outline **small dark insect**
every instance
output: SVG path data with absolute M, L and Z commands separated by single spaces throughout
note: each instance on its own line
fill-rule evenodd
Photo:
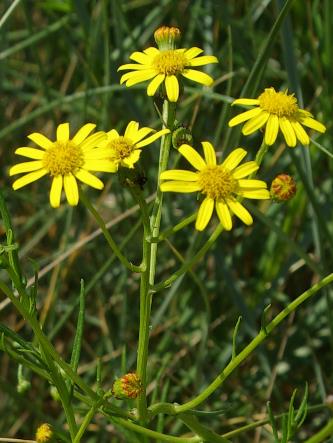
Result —
M 139 186 L 141 190 L 143 190 L 145 185 L 147 181 L 147 177 L 145 176 L 143 172 L 138 172 L 135 178 L 134 179 L 134 183 Z

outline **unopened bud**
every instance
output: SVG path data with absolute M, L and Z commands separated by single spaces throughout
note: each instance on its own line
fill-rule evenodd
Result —
M 37 443 L 48 443 L 54 441 L 53 436 L 53 431 L 51 425 L 47 424 L 49 423 L 45 423 L 41 425 L 40 425 L 37 429 L 35 437 Z
M 119 399 L 129 398 L 133 399 L 137 398 L 142 391 L 142 384 L 140 379 L 136 373 L 129 373 L 124 375 L 120 378 L 116 379 L 114 383 L 113 382 L 112 392 L 115 397 Z
M 188 128 L 181 126 L 179 127 L 173 131 L 172 136 L 172 144 L 175 149 L 177 149 L 183 144 L 188 144 L 192 145 L 193 141 L 192 133 L 191 132 Z
M 174 49 L 176 48 L 179 41 L 180 41 L 181 35 L 179 28 L 174 27 L 162 26 L 157 29 L 154 33 L 154 38 L 157 45 L 160 50 L 169 50 Z
M 282 202 L 287 201 L 294 197 L 296 193 L 296 183 L 294 179 L 290 175 L 286 174 L 278 174 L 272 182 L 270 190 L 271 197 L 274 201 L 278 202 Z

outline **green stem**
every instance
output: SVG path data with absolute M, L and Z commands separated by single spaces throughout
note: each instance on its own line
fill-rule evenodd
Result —
M 265 339 L 284 319 L 300 305 L 325 286 L 333 282 L 333 273 L 331 273 L 298 297 L 277 315 L 269 324 L 265 326 L 251 342 L 234 358 L 230 362 L 218 377 L 200 394 L 192 400 L 181 405 L 175 405 L 175 413 L 180 413 L 188 411 L 188 410 L 196 407 L 208 398 L 227 378 Z
M 139 336 L 138 345 L 137 368 L 137 374 L 141 381 L 143 390 L 138 397 L 137 402 L 137 408 L 140 419 L 144 422 L 147 420 L 147 412 L 146 389 L 147 383 L 146 374 L 148 354 L 150 312 L 151 294 L 149 282 L 151 248 L 152 244 L 148 240 L 150 233 L 150 226 L 145 223 L 144 224 L 143 255 L 142 264 L 145 270 L 141 275 L 140 290 L 140 315 Z
M 60 399 L 62 403 L 67 422 L 69 427 L 69 430 L 72 440 L 76 433 L 77 426 L 76 425 L 74 413 L 71 404 L 68 391 L 64 380 L 54 362 L 58 363 L 53 354 L 57 354 L 52 347 L 52 352 L 50 352 L 50 347 L 48 342 L 42 331 L 35 315 L 30 310 L 24 306 L 24 302 L 21 302 L 20 299 L 27 300 L 29 296 L 25 292 L 14 269 L 8 266 L 8 272 L 20 296 L 16 297 L 4 283 L 0 281 L 0 288 L 11 300 L 14 305 L 32 328 L 40 345 L 42 354 L 43 355 L 49 370 L 51 380 L 58 390 Z
M 88 197 L 82 189 L 80 189 L 80 198 L 85 206 L 93 216 L 102 231 L 104 236 L 115 255 L 116 255 L 122 264 L 128 269 L 133 272 L 140 273 L 144 270 L 141 266 L 137 266 L 129 262 L 125 256 L 124 256 L 109 232 L 102 218 L 93 206 L 90 201 Z
M 0 280 L 0 288 L 3 292 L 11 301 L 16 308 L 27 322 L 32 329 L 44 352 L 48 354 L 53 360 L 65 373 L 70 380 L 74 383 L 87 395 L 94 401 L 98 401 L 100 397 L 95 393 L 67 363 L 63 361 L 43 332 L 36 317 L 25 308 L 19 299 L 27 299 L 28 297 L 24 289 L 18 281 L 15 272 L 9 268 L 8 272 L 18 292 L 19 297 L 16 297 L 10 289 Z M 115 414 L 127 417 L 131 416 L 120 408 L 110 404 L 111 403 L 106 403 L 107 407 L 113 410 Z
M 75 437 L 77 431 L 77 427 L 76 423 L 73 409 L 71 404 L 69 392 L 65 382 L 53 360 L 44 348 L 41 343 L 42 353 L 46 362 L 48 366 L 52 382 L 55 386 L 59 394 L 59 397 L 63 407 L 69 429 L 71 440 Z
M 305 441 L 305 443 L 319 443 L 324 441 L 325 440 L 326 442 L 327 437 L 329 437 L 333 435 L 333 419 L 331 419 L 320 431 L 310 438 Z
M 157 251 L 157 243 L 151 243 L 151 238 L 158 238 L 160 230 L 161 215 L 162 211 L 163 195 L 160 189 L 160 175 L 167 167 L 171 142 L 171 133 L 162 137 L 161 144 L 156 195 L 149 226 L 144 223 L 143 258 L 142 267 L 145 271 L 141 274 L 140 295 L 140 317 L 139 336 L 137 366 L 137 373 L 142 383 L 143 389 L 138 398 L 137 404 L 139 416 L 143 423 L 147 421 L 148 413 L 147 407 L 146 392 L 147 379 L 146 375 L 148 356 L 149 336 L 150 314 L 151 310 L 152 294 L 151 288 L 155 280 Z M 165 100 L 163 107 L 163 128 L 167 127 L 172 129 L 174 124 L 176 105 Z M 139 200 L 142 212 L 145 210 Z M 145 213 L 143 217 L 145 220 Z
M 84 418 L 84 419 L 73 441 L 73 443 L 79 443 L 84 433 L 91 421 L 94 416 L 96 411 L 100 406 L 103 401 L 102 397 L 99 401 L 92 405 L 92 406 Z
M 159 237 L 157 239 L 153 238 L 152 240 L 156 240 L 156 242 L 159 242 L 169 237 L 169 236 L 174 234 L 185 227 L 186 226 L 191 223 L 196 219 L 197 215 L 197 213 L 195 213 L 183 219 L 182 221 L 175 225 L 167 229 L 160 233 Z
M 269 148 L 269 146 L 263 141 L 256 155 L 256 156 L 255 160 L 259 167 L 261 164 L 263 159 Z
M 203 439 L 199 436 L 189 437 L 179 437 L 167 435 L 156 431 L 151 430 L 129 421 L 122 419 L 117 418 L 116 420 L 114 417 L 113 421 L 123 427 L 143 435 L 147 437 L 150 437 L 154 439 L 154 441 L 162 441 L 172 443 L 203 443 Z
M 229 440 L 222 436 L 220 436 L 210 429 L 202 425 L 195 416 L 187 414 L 180 414 L 180 418 L 186 426 L 202 438 L 204 442 L 217 443 L 231 443 Z
M 163 194 L 160 188 L 160 174 L 166 170 L 171 146 L 172 135 L 171 133 L 164 136 L 161 141 L 161 148 L 160 153 L 158 175 L 156 197 L 153 207 L 151 218 L 151 230 L 152 238 L 155 238 L 159 237 L 163 198 Z M 166 100 L 164 102 L 162 115 L 163 121 L 163 130 L 165 127 L 173 129 L 175 117 L 176 105 L 175 103 L 171 103 Z M 151 249 L 151 263 L 150 276 L 149 280 L 151 285 L 154 284 L 156 269 L 157 248 L 157 244 L 153 242 Z

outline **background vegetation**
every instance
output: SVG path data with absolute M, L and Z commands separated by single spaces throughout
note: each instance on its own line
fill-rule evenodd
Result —
M 80 0 L 2 0 L 0 7 L 0 111 L 0 184 L 14 221 L 26 278 L 39 271 L 38 307 L 44 330 L 64 358 L 69 358 L 76 325 L 80 279 L 85 278 L 87 313 L 79 372 L 91 386 L 95 384 L 97 362 L 101 358 L 103 387 L 110 388 L 115 377 L 135 368 L 138 316 L 138 278 L 126 271 L 110 253 L 90 216 L 82 206 L 73 209 L 64 204 L 58 211 L 49 207 L 47 181 L 34 183 L 18 192 L 12 191 L 7 169 L 15 162 L 14 148 L 27 144 L 27 134 L 38 130 L 52 138 L 58 122 L 69 121 L 73 130 L 86 122 L 95 122 L 100 130 L 123 129 L 130 119 L 158 129 L 160 123 L 153 101 L 147 98 L 142 85 L 129 89 L 119 85 L 118 66 L 127 61 L 131 52 L 153 45 L 153 31 L 163 24 L 178 26 L 183 32 L 182 47 L 200 46 L 220 59 L 219 65 L 207 67 L 216 80 L 213 91 L 187 84 L 178 111 L 178 121 L 193 130 L 195 145 L 207 138 L 222 152 L 227 152 L 239 144 L 248 148 L 253 159 L 261 141 L 261 133 L 245 139 L 227 128 L 227 121 L 234 114 L 229 102 L 238 96 L 284 1 L 256 0 L 222 1 Z M 269 182 L 279 172 L 294 174 L 298 188 L 297 196 L 286 204 L 260 203 L 253 227 L 243 227 L 239 221 L 231 232 L 222 234 L 215 246 L 193 270 L 153 299 L 149 369 L 149 401 L 185 402 L 215 378 L 230 358 L 233 327 L 241 315 L 238 348 L 247 344 L 260 327 L 263 308 L 270 304 L 269 318 L 332 269 L 333 243 L 332 190 L 332 160 L 315 146 L 286 148 L 282 139 L 265 158 L 261 177 Z M 231 431 L 236 426 L 266 417 L 266 403 L 269 399 L 274 413 L 286 412 L 293 389 L 299 389 L 298 403 L 308 381 L 310 412 L 295 441 L 303 441 L 326 423 L 331 413 L 325 404 L 332 393 L 332 353 L 333 349 L 332 290 L 322 291 L 290 317 L 227 381 L 201 408 L 207 411 L 223 410 L 223 415 L 207 415 L 208 425 L 219 433 Z M 249 91 L 252 97 L 268 86 L 295 92 L 300 102 L 327 126 L 327 133 L 315 139 L 330 151 L 332 140 L 333 3 L 329 0 L 296 0 L 272 48 L 267 65 L 257 78 L 257 89 Z M 65 419 L 48 383 L 25 369 L 22 376 L 32 385 L 22 393 L 18 392 L 18 364 L 0 351 L 0 436 L 32 438 L 39 423 L 48 422 L 61 429 Z M 141 258 L 139 217 L 129 192 L 117 178 L 110 176 L 102 194 L 89 190 L 105 220 L 109 221 L 112 232 L 133 262 L 137 263 Z M 181 260 L 206 241 L 214 224 L 200 235 L 191 225 L 162 244 L 159 251 L 159 279 L 175 271 Z M 100 415 L 89 428 L 84 440 L 90 443 L 142 441 L 107 423 Z M 193 198 L 167 196 L 163 228 L 196 211 Z M 0 299 L 0 321 L 28 340 L 32 340 L 32 332 L 3 295 Z M 156 144 L 144 152 L 140 166 L 148 180 L 144 187 L 146 198 L 154 192 L 158 149 Z M 235 442 L 273 442 L 268 425 L 234 438 Z M 160 418 L 156 428 L 176 434 L 186 431 L 174 425 L 174 420 Z

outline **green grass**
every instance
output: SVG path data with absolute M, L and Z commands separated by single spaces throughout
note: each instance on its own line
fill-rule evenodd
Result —
M 139 278 L 124 269 L 108 248 L 94 221 L 82 205 L 71 209 L 64 203 L 58 211 L 49 207 L 47 178 L 14 193 L 7 169 L 17 161 L 14 149 L 27 143 L 27 134 L 37 131 L 52 137 L 58 123 L 69 121 L 74 131 L 87 122 L 95 122 L 100 130 L 123 129 L 130 120 L 139 121 L 141 125 L 160 128 L 160 120 L 152 99 L 146 97 L 144 84 L 129 89 L 119 85 L 118 66 L 127 62 L 129 54 L 154 44 L 152 32 L 162 24 L 178 26 L 183 32 L 182 47 L 200 46 L 220 59 L 219 65 L 209 65 L 207 70 L 216 80 L 212 91 L 186 82 L 184 95 L 177 112 L 177 121 L 192 129 L 195 147 L 203 140 L 213 141 L 217 149 L 227 153 L 237 146 L 244 146 L 253 160 L 261 142 L 261 132 L 245 139 L 237 128 L 230 130 L 226 122 L 237 113 L 230 106 L 231 101 L 241 95 L 255 97 L 266 87 L 295 92 L 301 105 L 327 126 L 325 135 L 312 133 L 312 138 L 331 153 L 332 121 L 333 8 L 331 0 L 295 0 L 281 28 L 275 33 L 274 25 L 284 1 L 244 0 L 237 1 L 107 0 L 3 1 L 0 6 L 0 185 L 12 218 L 24 273 L 31 285 L 36 271 L 39 275 L 37 306 L 43 329 L 65 361 L 70 361 L 79 308 L 80 280 L 85 280 L 86 317 L 78 373 L 90 387 L 96 388 L 96 372 L 99 365 L 102 388 L 110 390 L 114 378 L 130 370 L 135 370 L 139 316 Z M 260 331 L 263 309 L 269 305 L 268 320 L 320 279 L 331 272 L 333 259 L 332 158 L 313 144 L 309 147 L 286 148 L 281 137 L 264 158 L 260 177 L 269 183 L 280 172 L 292 173 L 297 183 L 297 196 L 287 204 L 255 203 L 253 226 L 246 228 L 239 221 L 230 233 L 224 232 L 202 260 L 187 274 L 153 297 L 148 373 L 148 403 L 164 401 L 182 403 L 190 400 L 212 382 L 230 360 L 234 326 L 241 315 L 236 347 L 240 351 Z M 309 414 L 293 442 L 305 441 L 321 429 L 331 417 L 330 409 L 324 406 L 333 382 L 331 367 L 333 346 L 332 289 L 328 287 L 298 309 L 198 409 L 205 412 L 197 418 L 220 435 L 267 416 L 266 403 L 269 399 L 274 415 L 286 412 L 294 389 L 299 390 L 294 405 L 299 406 L 307 381 L 309 388 Z M 18 362 L 0 351 L 0 437 L 32 439 L 38 423 L 47 422 L 66 434 L 64 413 L 47 380 L 25 367 L 22 376 L 32 384 L 24 393 L 18 393 Z M 89 196 L 110 226 L 112 235 L 131 262 L 140 263 L 142 232 L 136 205 L 122 181 L 115 176 L 104 174 L 105 189 L 100 193 L 91 189 Z M 195 232 L 193 223 L 160 244 L 156 282 L 166 279 L 178 269 L 183 259 L 192 255 L 208 240 L 217 222 L 216 218 L 202 234 Z M 82 441 L 89 442 L 149 442 L 139 435 L 96 413 Z M 165 196 L 162 230 L 195 212 L 196 207 L 193 196 Z M 36 343 L 32 331 L 5 296 L 0 292 L 0 322 L 26 341 Z M 151 196 L 156 188 L 158 147 L 158 143 L 144 151 L 140 165 L 148 180 L 144 187 L 145 198 Z M 189 431 L 181 422 L 165 415 L 160 415 L 150 423 L 151 429 L 177 436 Z M 274 441 L 269 424 L 229 438 L 236 443 Z M 87 406 L 76 398 L 75 411 L 81 418 L 87 413 Z M 114 401 L 118 407 L 135 408 L 134 402 Z M 178 161 L 176 152 L 171 152 L 170 167 Z M 4 242 L 4 228 L 0 219 L 0 242 Z M 0 269 L 0 279 L 8 284 L 6 273 Z M 7 345 L 10 349 L 17 338 L 9 337 Z

